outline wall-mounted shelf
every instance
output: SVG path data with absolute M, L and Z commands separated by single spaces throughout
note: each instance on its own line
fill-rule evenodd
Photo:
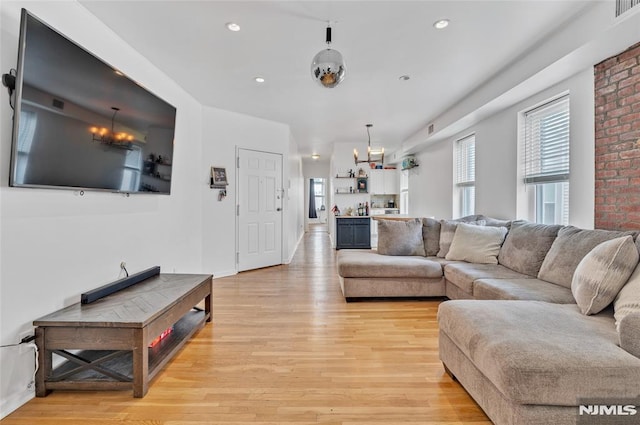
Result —
M 365 191 L 363 192 L 353 191 L 355 192 L 335 192 L 336 195 L 356 195 L 363 194 L 367 194 L 370 193 Z

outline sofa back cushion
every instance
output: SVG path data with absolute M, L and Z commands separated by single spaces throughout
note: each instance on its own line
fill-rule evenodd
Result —
M 440 229 L 439 250 L 436 255 L 441 258 L 445 258 L 448 252 L 454 236 L 457 227 L 459 223 L 463 222 L 468 224 L 477 225 L 485 225 L 485 220 L 471 221 L 461 221 L 467 218 L 463 217 L 462 219 L 454 220 L 440 220 L 441 229 Z
M 422 233 L 423 240 L 426 256 L 436 256 L 439 250 L 440 246 L 439 244 L 441 227 L 440 221 L 432 218 L 423 218 L 423 222 Z
M 638 263 L 639 254 L 631 236 L 623 236 L 599 244 L 582 259 L 575 270 L 571 286 L 572 293 L 582 313 L 586 315 L 596 314 L 613 302 L 620 290 L 628 280 Z
M 492 217 L 486 216 L 481 214 L 477 216 L 477 220 L 484 220 L 485 222 L 485 226 L 496 227 L 505 227 L 509 229 L 512 222 L 513 221 L 509 220 L 497 219 Z
M 445 258 L 448 260 L 456 260 L 479 264 L 498 264 L 497 257 L 501 246 L 507 233 L 507 227 L 496 227 L 472 225 L 465 223 L 459 223 L 457 227 L 449 250 Z
M 384 255 L 425 256 L 424 244 L 422 236 L 422 220 L 418 219 L 414 219 L 405 221 L 391 220 L 385 220 L 383 219 L 378 221 L 378 253 Z
M 538 275 L 539 279 L 554 283 L 571 289 L 571 282 L 576 268 L 583 257 L 599 244 L 605 241 L 628 235 L 634 236 L 635 232 L 610 231 L 606 230 L 592 230 L 580 229 L 573 226 L 567 226 L 562 228 L 558 231 L 558 235 L 548 252 L 540 268 Z
M 513 270 L 533 277 L 537 276 L 544 259 L 556 238 L 559 230 L 563 227 L 560 225 L 549 225 L 533 223 L 523 220 L 511 222 L 510 230 L 506 237 L 498 256 L 498 260 L 500 264 Z

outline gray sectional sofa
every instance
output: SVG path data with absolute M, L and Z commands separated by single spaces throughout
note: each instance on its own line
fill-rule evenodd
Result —
M 371 250 L 338 251 L 338 270 L 343 294 L 347 299 L 377 297 L 445 297 L 450 299 L 440 304 L 438 316 L 440 357 L 448 373 L 458 380 L 496 425 L 601 423 L 578 406 L 600 405 L 615 406 L 640 405 L 640 271 L 638 264 L 640 243 L 635 232 L 578 229 L 572 226 L 542 225 L 522 221 L 504 222 L 481 216 L 471 216 L 457 222 L 422 219 L 422 248 L 402 246 L 397 253 L 382 244 L 382 252 Z M 501 242 L 493 263 L 489 260 L 482 264 L 457 259 L 461 245 L 474 245 L 457 237 L 470 221 L 480 226 L 506 227 L 509 231 Z M 393 224 L 394 242 L 397 246 L 405 229 Z M 640 423 L 640 407 L 636 407 L 635 423 Z M 415 226 L 415 221 L 405 226 Z

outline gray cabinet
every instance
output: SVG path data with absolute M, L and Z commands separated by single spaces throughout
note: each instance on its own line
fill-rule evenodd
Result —
M 371 249 L 370 217 L 336 217 L 336 249 Z

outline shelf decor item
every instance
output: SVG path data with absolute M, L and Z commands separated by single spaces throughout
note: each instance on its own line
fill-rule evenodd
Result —
M 367 183 L 367 178 L 365 177 L 361 178 L 358 178 L 357 181 L 357 192 L 360 193 L 366 193 L 368 192 Z
M 404 158 L 402 162 L 402 170 L 404 170 L 411 169 L 418 166 L 419 165 L 417 162 L 416 158 L 413 156 L 409 156 L 405 158 Z

